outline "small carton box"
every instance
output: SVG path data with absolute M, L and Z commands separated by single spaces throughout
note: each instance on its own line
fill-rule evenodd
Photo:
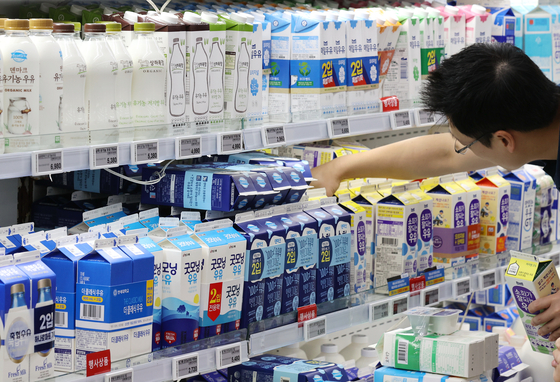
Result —
M 465 21 L 465 15 L 456 7 L 450 5 L 435 8 L 440 11 L 440 15 L 444 18 L 444 28 L 445 50 L 445 54 L 446 58 L 458 52 L 465 47 L 466 38 L 465 37 L 466 28 Z
M 421 272 L 433 266 L 434 251 L 433 250 L 433 223 L 432 219 L 433 203 L 433 199 L 421 189 L 418 182 L 413 182 L 406 185 L 405 186 L 406 191 L 412 194 L 417 199 L 419 211 L 418 226 L 418 232 L 419 234 L 417 247 L 418 271 Z
M 492 42 L 515 44 L 515 40 L 516 18 L 511 8 L 507 7 L 502 8 L 496 7 L 491 7 L 487 9 L 491 13 L 492 29 Z
M 535 256 L 518 252 L 511 251 L 511 258 L 508 266 L 506 270 L 505 279 L 512 292 L 513 298 L 518 308 L 519 317 L 521 318 L 528 338 L 534 351 L 551 355 L 555 348 L 555 343 L 549 341 L 549 335 L 543 337 L 536 334 L 539 328 L 532 325 L 531 320 L 535 315 L 529 311 L 528 306 L 536 299 L 557 293 L 560 283 L 554 264 L 551 260 L 542 260 Z
M 340 203 L 340 206 L 351 213 L 352 252 L 350 259 L 350 293 L 353 294 L 362 292 L 369 289 L 369 253 L 367 253 L 368 245 L 367 225 L 366 209 L 357 203 L 350 201 Z
M 537 180 L 522 168 L 504 175 L 504 179 L 510 183 L 511 187 L 511 191 L 509 205 L 509 218 L 506 245 L 508 249 L 519 251 L 526 249 L 531 248 L 533 237 L 533 225 L 535 210 L 535 201 L 537 184 Z
M 481 188 L 481 244 L 480 253 L 491 254 L 497 254 L 505 251 L 506 247 L 507 233 L 509 217 L 509 203 L 511 186 L 499 173 L 497 168 L 492 168 L 487 171 L 485 177 L 475 183 Z
M 467 251 L 467 258 L 471 258 L 478 255 L 480 250 L 480 202 L 482 194 L 481 190 L 469 176 L 467 173 L 456 173 L 454 177 L 455 182 L 466 191 L 467 221 L 468 228 Z

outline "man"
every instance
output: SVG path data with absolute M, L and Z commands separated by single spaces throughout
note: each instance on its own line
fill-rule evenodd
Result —
M 422 99 L 427 110 L 446 115 L 449 121 L 449 133 L 420 137 L 399 142 L 358 154 L 344 156 L 312 170 L 317 181 L 312 185 L 326 188 L 329 195 L 334 193 L 343 179 L 372 177 L 379 178 L 414 179 L 437 176 L 499 165 L 511 171 L 527 163 L 539 160 L 557 160 L 559 152 L 560 116 L 560 88 L 547 78 L 532 60 L 519 49 L 509 44 L 475 44 L 446 59 L 437 70 L 431 73 L 422 92 Z M 545 311 L 532 319 L 535 325 L 545 324 L 539 331 L 540 336 L 551 333 L 550 341 L 560 338 L 560 293 L 536 300 L 529 307 L 532 312 Z M 560 184 L 559 167 L 552 171 L 556 184 Z

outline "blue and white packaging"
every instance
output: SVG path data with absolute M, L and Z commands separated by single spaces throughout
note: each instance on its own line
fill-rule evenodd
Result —
M 512 9 L 508 7 L 502 8 L 497 8 L 491 7 L 487 8 L 491 15 L 492 27 L 492 42 L 515 44 L 516 17 L 515 16 Z
M 34 232 L 34 223 L 24 223 L 5 228 L 0 229 L 0 248 L 4 248 L 6 254 L 12 254 L 20 250 L 23 246 L 22 241 L 22 235 L 30 234 Z
M 88 232 L 89 228 L 94 227 L 98 225 L 105 224 L 117 221 L 121 218 L 127 216 L 123 211 L 122 203 L 117 203 L 104 207 L 89 211 L 83 213 L 83 222 L 69 229 L 68 232 L 70 234 L 74 234 Z
M 161 276 L 163 300 L 162 307 L 162 329 L 161 348 L 176 346 L 199 339 L 199 329 L 201 274 L 203 263 L 202 246 L 193 239 L 189 234 L 169 238 L 159 243 L 164 251 L 161 267 Z
M 535 210 L 535 202 L 537 182 L 534 176 L 520 168 L 503 176 L 511 185 L 511 191 L 509 203 L 509 219 L 506 244 L 508 249 L 519 251 L 526 249 L 531 248 L 533 236 L 533 226 Z
M 112 361 L 130 357 L 132 340 L 132 329 L 143 327 L 152 323 L 153 311 L 153 259 L 148 269 L 141 269 L 135 270 L 135 259 L 130 257 L 117 247 L 117 238 L 96 240 L 94 246 L 94 251 L 78 260 L 78 276 L 76 292 L 76 349 L 76 369 L 85 369 L 86 354 L 103 350 L 110 349 Z M 148 338 L 148 348 L 151 348 L 151 334 Z M 113 309 L 117 306 L 123 309 Z M 149 274 L 150 279 L 145 281 Z M 145 261 L 142 255 L 141 260 Z
M 56 282 L 57 278 L 54 272 L 46 265 L 41 260 L 39 251 L 33 251 L 31 252 L 14 254 L 14 264 L 29 278 L 25 288 L 29 291 L 30 297 L 30 309 L 33 319 L 33 339 L 30 344 L 31 346 L 31 353 L 29 357 L 29 381 L 36 381 L 49 378 L 54 376 L 55 366 L 55 304 Z
M 200 212 L 190 211 L 182 211 L 180 216 L 180 220 L 181 224 L 187 226 L 190 232 L 190 233 L 194 233 L 194 227 L 198 224 L 202 223 Z
M 138 244 L 153 255 L 154 260 L 153 275 L 153 284 L 154 296 L 152 332 L 152 352 L 161 349 L 161 334 L 162 312 L 163 290 L 162 269 L 163 255 L 163 249 L 150 238 L 148 237 L 143 237 L 138 239 Z
M 289 365 L 283 365 L 277 366 L 274 370 L 274 375 L 273 382 L 280 382 L 293 380 L 299 382 L 314 382 L 322 380 L 327 381 L 348 381 L 348 376 L 343 366 L 321 361 L 297 361 Z
M 271 56 L 270 67 L 271 71 L 268 83 L 269 88 L 268 107 L 269 118 L 270 122 L 291 122 L 291 113 L 290 85 L 291 81 L 290 73 L 291 51 L 290 47 L 291 41 L 291 15 L 279 12 L 265 13 L 265 20 L 269 22 L 271 26 Z
M 159 210 L 158 208 L 154 208 L 152 209 L 139 212 L 139 222 L 151 231 L 159 227 Z
M 43 257 L 45 255 L 54 249 L 56 244 L 52 241 L 47 241 L 45 231 L 40 231 L 38 232 L 25 235 L 22 235 L 22 244 L 24 249 L 31 252 L 32 251 L 38 250 Z
M 14 261 L 11 255 L 0 256 L 0 292 L 2 297 L 0 301 L 0 318 L 2 322 L 2 345 L 0 349 L 0 362 L 2 373 L 2 381 L 11 382 L 29 382 L 30 370 L 30 363 L 28 355 L 32 353 L 34 340 L 33 331 L 33 317 L 30 308 L 30 300 L 29 279 L 24 272 L 14 265 Z
M 155 241 L 154 242 L 158 243 L 168 237 L 168 231 L 177 229 L 181 230 L 186 227 L 180 227 L 180 222 L 179 218 L 173 217 L 168 217 L 164 218 L 158 218 L 158 226 L 154 229 L 148 232 L 148 237 Z
M 248 98 L 247 117 L 249 126 L 254 125 L 260 125 L 263 123 L 262 104 L 263 99 L 262 94 L 262 83 L 263 79 L 262 66 L 263 44 L 263 24 L 258 22 L 253 22 L 248 18 L 247 22 L 252 25 L 252 33 L 246 42 L 249 49 L 250 58 L 249 75 L 249 91 Z M 247 14 L 242 14 L 253 18 L 254 16 Z

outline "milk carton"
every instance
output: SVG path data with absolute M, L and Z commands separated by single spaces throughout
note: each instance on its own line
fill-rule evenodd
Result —
M 420 72 L 421 68 L 420 51 L 420 36 L 419 21 L 418 17 L 414 16 L 412 11 L 405 9 L 401 9 L 399 13 L 399 21 L 402 25 L 400 29 L 399 36 L 386 80 L 383 85 L 383 96 L 395 95 L 400 99 L 413 99 L 419 97 L 420 85 Z
M 497 254 L 506 250 L 507 230 L 509 218 L 509 214 L 510 184 L 499 175 L 497 167 L 487 171 L 486 176 L 476 183 L 481 189 L 481 215 L 480 219 L 481 225 L 481 244 L 480 253 L 493 254 Z
M 557 293 L 560 282 L 555 267 L 551 260 L 542 260 L 535 256 L 513 251 L 512 250 L 510 261 L 505 274 L 506 281 L 512 292 L 513 298 L 519 310 L 519 316 L 522 321 L 533 350 L 541 353 L 550 354 L 555 350 L 555 343 L 549 341 L 549 334 L 543 337 L 536 334 L 539 328 L 531 325 L 531 320 L 536 315 L 529 311 L 528 307 L 534 300 Z
M 549 243 L 553 240 L 555 230 L 552 225 L 553 209 L 552 210 L 553 200 L 553 191 L 555 187 L 552 178 L 543 171 L 540 167 L 532 165 L 525 165 L 524 167 L 525 171 L 532 175 L 536 180 L 535 211 L 533 230 L 533 245 L 541 245 Z
M 203 264 L 202 247 L 189 235 L 181 235 L 166 239 L 159 243 L 163 250 L 163 256 L 161 264 L 162 300 L 162 308 L 161 344 L 162 348 L 175 346 L 190 342 L 198 339 L 199 335 L 198 318 L 199 320 L 201 277 L 201 272 Z
M 514 34 L 515 38 L 515 46 L 521 49 L 523 49 L 523 35 L 524 27 L 523 14 L 514 8 L 511 8 L 515 18 L 515 30 Z
M 151 253 L 154 258 L 153 287 L 154 291 L 153 319 L 152 340 L 152 352 L 161 349 L 161 342 L 162 334 L 161 336 L 162 313 L 163 291 L 163 281 L 162 266 L 164 254 L 163 249 L 150 238 L 148 237 L 141 237 L 138 242 L 143 248 Z
M 271 69 L 271 23 L 265 20 L 264 14 L 260 14 L 255 12 L 251 12 L 257 22 L 261 23 L 262 33 L 262 89 L 261 93 L 262 97 L 262 115 L 264 123 L 269 122 L 269 85 Z
M 401 24 L 397 20 L 390 17 L 383 25 L 378 24 L 378 38 L 379 48 L 378 53 L 379 57 L 380 77 L 380 82 L 385 79 L 388 73 L 392 59 L 395 53 L 396 46 L 400 33 L 399 33 Z
M 243 279 L 245 271 L 245 255 L 247 244 L 246 240 L 232 227 L 232 222 L 226 219 L 197 225 L 193 237 L 203 248 L 203 263 L 201 279 L 201 300 L 199 322 L 200 328 L 210 328 L 234 322 L 238 328 L 240 321 L 243 296 Z
M 436 8 L 440 11 L 440 14 L 444 19 L 445 57 L 447 58 L 458 52 L 465 47 L 465 33 L 466 29 L 465 22 L 465 16 L 459 8 L 453 6 L 447 5 L 448 6 Z
M 559 50 L 560 42 L 560 8 L 558 5 L 551 2 L 550 5 L 542 5 L 541 9 L 550 14 L 552 26 L 551 25 L 552 43 L 552 79 L 556 84 L 560 84 L 560 60 L 557 56 Z
M 270 74 L 268 83 L 269 89 L 268 106 L 268 110 L 270 122 L 291 122 L 291 117 L 290 78 L 291 42 L 291 16 L 284 18 L 280 12 L 276 12 L 272 14 L 265 14 L 265 20 L 269 22 L 271 26 L 271 49 Z
M 30 293 L 30 307 L 33 318 L 33 336 L 34 340 L 31 341 L 31 353 L 29 357 L 29 380 L 37 381 L 49 378 L 54 376 L 55 366 L 55 302 L 56 282 L 57 278 L 54 272 L 42 262 L 38 251 L 14 254 L 14 262 L 19 269 L 29 278 L 25 287 Z
M 413 182 L 405 185 L 405 190 L 413 195 L 417 199 L 419 215 L 418 222 L 418 227 L 419 237 L 417 247 L 418 269 L 421 272 L 433 266 L 434 251 L 433 236 L 433 199 L 421 189 L 418 182 Z
M 455 182 L 467 193 L 466 197 L 468 234 L 467 245 L 467 258 L 477 257 L 480 249 L 480 213 L 481 209 L 480 204 L 482 194 L 481 190 L 469 176 L 467 173 L 458 173 L 453 175 Z
M 490 16 L 484 7 L 477 5 L 466 5 L 461 7 L 462 12 L 465 14 L 466 30 L 466 46 L 476 43 L 487 43 L 491 42 L 492 24 Z
M 508 7 L 502 8 L 492 8 L 488 8 L 491 15 L 492 27 L 492 42 L 507 43 L 514 45 L 515 43 L 516 18 L 512 9 Z
M 552 68 L 553 66 L 552 60 L 553 49 L 552 40 L 552 19 L 551 15 L 540 7 L 532 8 L 526 8 L 522 6 L 517 6 L 513 8 L 523 16 L 523 47 L 524 51 L 539 67 L 550 80 L 554 80 Z
M 54 320 L 55 324 L 55 370 L 70 372 L 75 371 L 76 336 L 75 325 L 77 270 L 77 266 L 78 260 L 93 250 L 89 244 L 76 242 L 77 236 L 69 236 L 69 237 L 57 240 L 57 248 L 43 258 L 43 262 L 58 276 L 55 302 L 56 306 L 55 316 Z
M 11 382 L 25 382 L 30 380 L 30 357 L 34 350 L 33 346 L 34 340 L 33 332 L 34 328 L 32 312 L 30 308 L 30 300 L 29 279 L 24 272 L 14 265 L 12 255 L 0 256 L 0 292 L 3 296 L 0 300 L 0 307 L 2 326 L 2 336 L 4 344 L 0 349 L 0 362 L 2 366 L 2 381 Z
M 78 276 L 76 292 L 76 369 L 86 369 L 86 355 L 93 352 L 110 349 L 112 362 L 118 360 L 130 357 L 133 340 L 132 331 L 149 325 L 151 327 L 153 312 L 153 279 L 145 280 L 149 277 L 153 277 L 153 257 L 148 269 L 140 269 L 135 272 L 135 261 L 117 247 L 117 239 L 98 239 L 94 246 L 95 250 L 78 260 Z M 151 348 L 151 333 L 147 336 L 146 349 Z M 114 306 L 121 306 L 123 309 L 113 309 Z
M 509 218 L 506 245 L 508 249 L 519 251 L 532 247 L 533 225 L 537 182 L 535 178 L 521 168 L 504 175 L 504 179 L 508 181 L 511 186 L 511 191 L 509 205 Z
M 89 211 L 83 213 L 83 222 L 67 230 L 69 234 L 83 233 L 88 232 L 89 228 L 94 227 L 98 225 L 106 224 L 112 222 L 117 221 L 121 218 L 126 216 L 123 210 L 122 203 L 119 203 L 104 207 L 103 207 Z
M 435 45 L 434 30 L 435 18 L 429 16 L 427 11 L 420 9 L 416 9 L 415 14 L 418 18 L 419 22 L 420 36 L 421 73 L 422 80 L 427 79 L 429 73 L 435 70 L 439 67 L 442 58 L 442 50 L 436 50 Z
M 420 212 L 415 198 L 411 194 L 406 192 L 404 186 L 392 187 L 391 194 L 378 201 L 376 211 L 376 251 L 375 280 L 378 285 L 385 285 L 388 278 L 406 273 L 413 276 L 418 269 L 416 248 L 418 243 L 418 218 Z
M 263 29 L 265 24 L 256 22 L 248 24 L 252 26 L 252 31 L 248 40 L 248 46 L 250 50 L 249 86 L 248 99 L 247 118 L 249 126 L 254 125 L 261 125 L 263 122 L 263 101 L 262 88 L 263 74 L 262 63 L 264 51 L 263 50 Z

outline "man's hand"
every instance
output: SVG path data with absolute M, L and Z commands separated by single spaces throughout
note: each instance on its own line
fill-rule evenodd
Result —
M 531 324 L 534 326 L 544 325 L 538 330 L 538 335 L 543 336 L 552 333 L 549 339 L 551 341 L 555 341 L 560 338 L 560 294 L 554 294 L 552 295 L 540 298 L 532 302 L 529 306 L 529 311 L 533 314 L 543 310 L 545 310 L 533 318 Z
M 556 345 L 557 349 L 553 351 L 553 356 L 554 358 L 552 362 L 552 367 L 554 367 L 555 368 L 553 376 L 554 382 L 560 382 L 560 351 L 558 348 L 560 344 L 560 341 L 556 341 Z

